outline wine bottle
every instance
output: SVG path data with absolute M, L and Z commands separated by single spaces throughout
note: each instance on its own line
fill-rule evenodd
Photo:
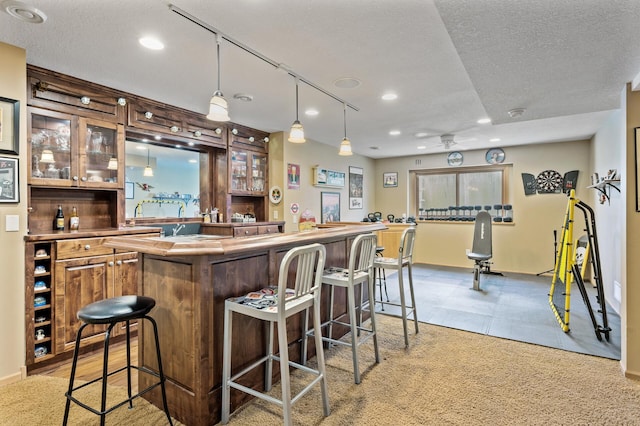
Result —
M 69 226 L 70 230 L 78 230 L 79 228 L 79 216 L 78 216 L 76 206 L 72 207 L 72 212 L 69 221 Z
M 59 205 L 54 220 L 54 227 L 53 225 L 54 230 L 63 231 L 65 228 L 65 221 L 63 211 L 61 205 Z

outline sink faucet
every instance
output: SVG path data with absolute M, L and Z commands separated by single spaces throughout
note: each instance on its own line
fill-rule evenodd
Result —
M 180 230 L 184 228 L 186 226 L 183 224 L 176 224 L 176 226 L 172 228 L 173 237 L 174 236 L 176 236 Z

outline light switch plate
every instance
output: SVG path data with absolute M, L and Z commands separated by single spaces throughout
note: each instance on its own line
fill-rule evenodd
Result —
M 15 232 L 19 231 L 19 216 L 17 215 L 6 215 L 5 218 L 5 231 L 10 232 Z

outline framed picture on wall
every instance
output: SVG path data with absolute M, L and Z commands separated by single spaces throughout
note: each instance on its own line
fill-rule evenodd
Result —
M 349 169 L 349 209 L 363 209 L 363 168 L 350 166 Z
M 125 182 L 125 198 L 128 199 L 133 199 L 134 197 L 134 183 L 132 182 Z
M 340 221 L 340 193 L 336 192 L 321 192 L 321 212 L 322 214 L 321 223 L 336 222 Z
M 18 155 L 19 151 L 19 101 L 7 98 L 0 97 L 0 153 Z
M 386 172 L 384 173 L 383 174 L 383 187 L 388 188 L 393 187 L 397 187 L 398 185 L 398 173 L 396 172 Z
M 18 159 L 16 158 L 0 157 L 0 203 L 15 203 L 19 202 L 18 168 Z

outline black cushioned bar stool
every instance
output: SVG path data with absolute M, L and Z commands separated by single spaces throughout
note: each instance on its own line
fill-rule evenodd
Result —
M 156 321 L 147 314 L 155 307 L 155 300 L 149 297 L 131 295 L 106 299 L 86 305 L 77 312 L 77 316 L 83 323 L 78 330 L 76 340 L 68 390 L 65 394 L 67 398 L 63 422 L 63 426 L 67 424 L 71 401 L 100 416 L 100 425 L 105 425 L 105 415 L 129 402 L 129 408 L 133 408 L 132 400 L 158 386 L 161 387 L 164 410 L 170 425 L 173 424 L 168 408 L 165 387 L 165 377 L 163 373 Z M 82 333 L 85 327 L 92 324 L 108 325 L 105 335 L 104 345 L 103 368 L 102 376 L 74 388 L 74 382 Z M 130 320 L 141 320 L 145 319 L 152 323 L 155 338 L 158 367 L 158 372 L 131 364 L 130 335 L 129 326 Z M 113 328 L 118 322 L 126 322 L 126 351 L 127 365 L 113 372 L 108 373 L 108 357 L 110 336 Z M 127 399 L 107 409 L 106 405 L 107 377 L 127 369 L 128 395 Z M 100 410 L 91 407 L 72 396 L 73 392 L 98 381 L 102 381 L 101 405 Z M 132 368 L 144 373 L 157 377 L 159 381 L 132 396 L 131 373 Z

